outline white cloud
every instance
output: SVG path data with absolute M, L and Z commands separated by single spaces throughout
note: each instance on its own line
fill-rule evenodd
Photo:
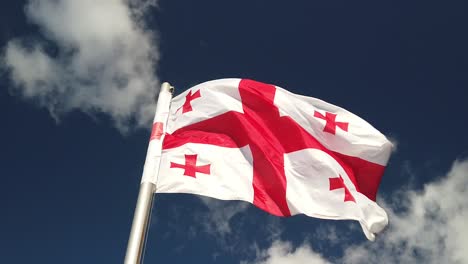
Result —
M 300 264 L 307 263 L 322 264 L 331 263 L 326 260 L 319 254 L 313 251 L 308 245 L 304 245 L 296 249 L 293 249 L 290 243 L 279 241 L 275 241 L 270 248 L 265 251 L 260 251 L 254 263 L 257 264 Z
M 426 263 L 433 264 L 446 263 L 451 264 L 468 263 L 468 226 L 465 222 L 468 218 L 468 160 L 463 161 L 456 161 L 447 175 L 433 182 L 427 183 L 421 191 L 409 190 L 398 192 L 393 200 L 385 206 L 390 219 L 389 227 L 376 242 L 367 242 L 350 246 L 343 244 L 346 249 L 339 263 L 355 264 L 360 263 Z M 265 264 L 286 263 L 290 264 L 309 263 L 325 263 L 324 258 L 314 252 L 306 244 L 293 250 L 289 244 L 282 242 L 274 242 L 270 248 L 258 254 L 257 264 Z
M 155 5 L 155 1 L 133 0 L 30 0 L 25 9 L 27 18 L 40 29 L 42 40 L 29 38 L 15 39 L 8 42 L 2 58 L 14 84 L 12 92 L 37 102 L 48 109 L 53 116 L 57 118 L 64 113 L 77 109 L 89 114 L 102 113 L 108 114 L 115 122 L 116 126 L 125 131 L 132 125 L 145 125 L 151 120 L 153 113 L 154 95 L 160 83 L 155 76 L 155 66 L 159 57 L 154 33 L 146 28 L 143 21 L 143 14 L 150 7 Z
M 390 207 L 385 210 L 389 213 L 390 221 L 389 229 L 376 244 L 367 244 L 351 247 L 346 251 L 344 259 L 348 263 L 361 263 L 365 260 L 370 260 L 388 263 L 468 263 L 468 227 L 464 223 L 468 217 L 468 205 L 467 201 L 468 193 L 468 161 L 456 161 L 447 175 L 437 181 L 426 184 L 422 191 L 408 190 L 394 200 L 393 205 L 402 206 L 406 209 L 401 213 L 396 212 Z

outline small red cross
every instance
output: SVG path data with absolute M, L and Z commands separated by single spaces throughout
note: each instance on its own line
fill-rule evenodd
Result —
M 316 117 L 322 119 L 326 121 L 326 124 L 323 131 L 328 133 L 335 134 L 336 130 L 336 126 L 340 128 L 344 131 L 348 131 L 348 124 L 350 123 L 344 122 L 335 122 L 337 114 L 335 114 L 328 112 L 325 113 L 325 116 L 319 112 L 318 111 L 314 111 L 314 117 Z
M 196 166 L 197 160 L 197 154 L 189 155 L 191 154 L 185 154 L 185 165 L 172 162 L 171 161 L 170 168 L 179 168 L 184 169 L 184 174 L 182 175 L 189 176 L 195 178 L 196 178 L 196 173 L 198 172 L 199 173 L 210 174 L 210 164 L 206 165 Z
M 191 89 L 188 94 L 186 96 L 185 101 L 182 107 L 182 114 L 192 111 L 191 101 L 193 100 L 201 97 L 200 90 L 196 91 L 193 95 Z M 177 110 L 178 111 L 180 108 Z
M 338 189 L 344 188 L 345 197 L 344 198 L 344 202 L 350 201 L 355 202 L 356 202 L 354 197 L 353 197 L 351 193 L 344 183 L 344 181 L 341 175 L 338 176 L 340 177 L 334 178 L 329 178 L 330 187 L 330 191 Z

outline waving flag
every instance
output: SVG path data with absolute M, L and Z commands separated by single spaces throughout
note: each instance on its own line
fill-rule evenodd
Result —
M 375 202 L 378 187 L 393 145 L 382 134 L 361 118 L 341 108 L 314 98 L 297 95 L 275 86 L 245 79 L 223 79 L 203 83 L 186 91 L 172 100 L 170 112 L 155 120 L 149 151 L 156 154 L 148 157 L 146 166 L 152 166 L 152 170 L 143 177 L 143 181 L 156 183 L 156 193 L 192 193 L 225 200 L 241 200 L 249 202 L 273 215 L 286 216 L 301 214 L 324 219 L 353 219 L 359 221 L 368 239 L 373 240 L 375 235 L 388 224 L 387 214 Z

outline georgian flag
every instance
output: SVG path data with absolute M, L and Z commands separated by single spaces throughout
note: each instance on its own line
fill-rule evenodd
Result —
M 281 216 L 300 214 L 326 219 L 353 219 L 359 221 L 367 238 L 371 240 L 387 225 L 388 219 L 384 210 L 376 204 L 376 193 L 391 151 L 392 145 L 386 137 L 361 118 L 339 107 L 314 98 L 297 95 L 275 86 L 245 79 L 220 79 L 199 84 L 172 99 L 170 110 L 155 119 L 149 150 L 146 165 L 143 181 L 156 183 L 156 193 L 191 193 L 226 200 L 241 200 L 249 202 L 271 214 Z

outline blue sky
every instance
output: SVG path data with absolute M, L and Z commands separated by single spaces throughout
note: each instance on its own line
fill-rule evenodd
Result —
M 157 195 L 153 209 L 144 263 L 253 263 L 258 264 L 295 263 L 468 263 L 468 229 L 463 223 L 468 217 L 468 146 L 467 131 L 468 65 L 467 4 L 463 1 L 394 1 L 385 3 L 372 1 L 204 1 L 157 1 L 157 7 L 150 1 L 103 1 L 38 1 L 8 1 L 1 4 L 0 15 L 1 78 L 0 87 L 1 149 L 0 153 L 1 179 L 0 255 L 3 263 L 121 263 L 124 256 L 148 141 L 153 101 L 161 81 L 169 81 L 179 93 L 200 82 L 227 77 L 249 78 L 277 85 L 296 93 L 316 97 L 345 108 L 367 120 L 398 144 L 381 183 L 378 200 L 390 216 L 389 228 L 373 243 L 366 240 L 357 223 L 349 221 L 327 221 L 305 217 L 276 218 L 244 202 L 228 202 L 182 194 Z

